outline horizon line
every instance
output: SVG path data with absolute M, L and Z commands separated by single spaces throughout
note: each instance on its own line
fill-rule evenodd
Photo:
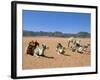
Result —
M 70 32 L 66 33 L 68 32 L 56 31 L 38 31 L 26 30 L 22 30 L 24 31 L 37 32 L 52 32 L 52 33 L 56 32 L 60 32 L 64 34 L 76 34 L 80 32 L 86 32 L 90 34 L 91 34 L 91 32 L 85 31 L 74 32 Z

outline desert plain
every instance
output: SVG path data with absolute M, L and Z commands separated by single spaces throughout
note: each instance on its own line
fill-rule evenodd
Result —
M 81 54 L 77 52 L 73 52 L 67 47 L 68 43 L 68 38 L 56 37 L 45 37 L 47 36 L 41 37 L 42 36 L 38 37 L 40 36 L 36 37 L 23 37 L 22 44 L 22 69 L 36 69 L 51 68 L 58 68 L 73 67 L 82 67 L 91 66 L 91 53 L 85 53 Z M 37 40 L 40 44 L 40 45 L 44 43 L 45 44 L 50 48 L 46 50 L 44 54 L 48 57 L 44 57 L 40 56 L 40 57 L 33 56 L 26 54 L 26 48 L 28 47 L 28 43 L 31 41 L 34 40 L 34 41 Z M 56 51 L 56 47 L 58 43 L 61 43 L 65 48 L 66 46 L 66 49 L 64 55 L 60 54 L 59 56 Z M 77 38 L 81 40 L 81 44 L 83 45 L 89 43 L 91 43 L 90 38 Z

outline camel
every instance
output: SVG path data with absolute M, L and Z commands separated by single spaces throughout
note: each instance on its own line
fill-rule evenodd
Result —
M 44 44 L 43 43 L 40 47 L 40 45 L 35 48 L 34 51 L 34 56 L 39 57 L 40 56 L 44 56 L 44 53 L 47 48 L 48 50 L 48 47 Z
M 32 56 L 34 55 L 34 50 L 38 45 L 39 47 L 39 43 L 36 41 L 34 42 L 33 40 L 29 42 L 29 44 L 27 48 L 27 52 L 26 53 Z
M 58 43 L 56 49 L 56 50 L 58 53 L 59 54 L 63 54 L 65 51 L 65 47 L 62 46 L 61 43 Z

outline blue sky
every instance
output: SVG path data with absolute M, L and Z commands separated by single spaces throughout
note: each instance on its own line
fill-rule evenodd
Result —
M 24 30 L 33 31 L 41 31 L 52 32 L 59 31 L 65 33 L 76 33 L 82 31 L 86 32 L 90 32 L 91 16 L 89 13 L 75 13 L 71 12 L 73 13 L 69 12 L 53 12 L 49 11 L 51 12 L 43 11 L 37 11 L 27 10 L 23 10 L 22 17 L 23 21 L 22 19 L 23 28 Z

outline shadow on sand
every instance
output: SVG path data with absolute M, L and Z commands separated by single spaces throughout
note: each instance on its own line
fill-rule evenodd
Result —
M 45 55 L 41 55 L 41 57 L 42 57 L 50 59 L 54 59 L 54 57 L 47 56 Z
M 65 54 L 65 51 L 61 53 L 61 55 L 66 56 L 71 56 L 69 54 Z
M 64 56 L 71 56 L 68 54 L 61 54 Z

